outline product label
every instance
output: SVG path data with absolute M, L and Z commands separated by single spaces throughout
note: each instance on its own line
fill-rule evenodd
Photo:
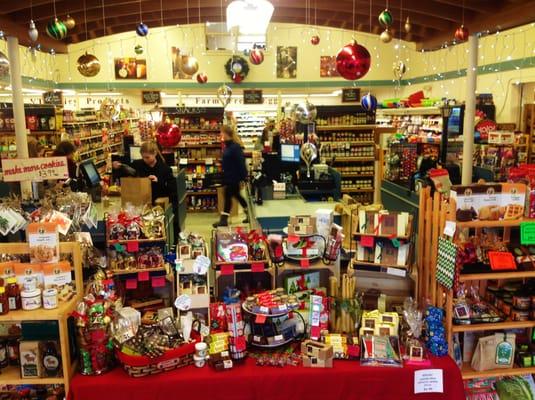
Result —
M 9 310 L 16 310 L 16 297 L 9 297 L 8 300 L 9 306 Z
M 44 368 L 50 371 L 52 371 L 56 370 L 59 366 L 59 361 L 57 357 L 50 355 L 48 355 L 43 358 L 43 364 Z

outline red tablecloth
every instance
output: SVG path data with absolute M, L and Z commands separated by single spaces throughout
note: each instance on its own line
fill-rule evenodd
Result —
M 364 367 L 354 361 L 335 361 L 332 369 L 294 367 L 288 366 L 283 368 L 255 366 L 255 360 L 248 358 L 245 364 L 237 366 L 229 371 L 217 372 L 206 366 L 201 369 L 191 366 L 152 376 L 137 378 L 131 378 L 119 367 L 108 373 L 101 376 L 91 377 L 75 375 L 71 382 L 69 400 L 177 400 L 297 400 L 368 400 L 461 400 L 465 400 L 462 378 L 458 368 L 450 357 L 432 358 L 432 365 L 425 367 L 443 369 L 444 393 L 414 394 L 414 371 L 419 368 L 408 366 L 401 368 L 375 367 Z

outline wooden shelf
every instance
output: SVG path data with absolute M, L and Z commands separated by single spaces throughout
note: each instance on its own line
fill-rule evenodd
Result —
M 519 226 L 521 222 L 535 222 L 535 219 L 516 219 L 514 220 L 507 220 L 485 221 L 477 220 L 462 222 L 457 221 L 456 224 L 457 228 L 482 228 L 511 227 L 515 227 Z
M 407 235 L 401 236 L 392 235 L 376 234 L 358 232 L 354 232 L 353 235 L 356 236 L 371 236 L 375 238 L 381 238 L 394 239 L 409 240 L 412 238 L 409 236 L 405 236 Z
M 209 143 L 211 144 L 194 144 L 180 145 L 174 146 L 174 148 L 179 149 L 198 148 L 221 148 L 222 144 L 221 143 L 219 144 Z
M 322 141 L 319 143 L 323 144 L 336 145 L 336 144 L 345 145 L 347 144 L 359 146 L 368 146 L 375 145 L 375 142 L 371 141 Z
M 368 125 L 339 125 L 341 126 L 333 125 L 328 125 L 316 126 L 316 131 L 329 131 L 350 130 L 368 130 L 373 129 L 377 126 L 374 124 L 370 124 Z
M 55 131 L 31 131 L 26 135 L 35 136 L 41 136 L 48 135 L 52 136 L 55 135 L 59 135 L 59 132 Z M 14 136 L 16 132 L 12 131 L 0 131 L 0 136 Z
M 452 330 L 455 334 L 455 332 L 470 332 L 481 331 L 494 330 L 517 329 L 530 328 L 535 327 L 535 321 L 503 321 L 505 322 L 489 323 L 474 324 L 462 325 L 452 325 Z
M 49 310 L 42 308 L 30 311 L 22 310 L 11 311 L 5 315 L 0 315 L 0 322 L 27 321 L 52 320 L 57 320 L 61 317 L 67 316 L 75 307 L 79 300 L 80 299 L 77 296 L 69 301 L 59 303 L 58 308 Z M 0 380 L 4 378 L 4 372 L 2 369 L 2 373 L 0 376 Z
M 200 195 L 217 195 L 217 191 L 206 190 L 203 190 L 199 191 L 188 191 L 186 194 L 186 196 Z
M 407 265 L 388 264 L 384 263 L 378 263 L 363 261 L 353 259 L 352 262 L 355 264 L 360 265 L 373 266 L 387 268 L 392 268 L 407 269 L 411 267 Z
M 121 244 L 126 244 L 130 242 L 137 242 L 141 244 L 150 243 L 158 243 L 165 242 L 167 238 L 163 237 L 162 238 L 152 239 L 144 239 L 124 240 L 107 240 L 107 244 L 109 245 L 113 245 L 118 243 Z
M 166 267 L 159 267 L 155 268 L 146 268 L 142 269 L 124 270 L 107 270 L 110 272 L 114 274 L 115 275 L 123 275 L 136 274 L 140 272 L 159 272 L 166 271 Z
M 21 378 L 20 366 L 9 366 L 2 369 L 0 376 L 0 385 L 14 385 L 31 384 L 29 385 L 38 384 L 44 385 L 53 384 L 63 384 L 66 378 L 64 377 L 42 378 Z
M 369 192 L 374 192 L 374 190 L 373 188 L 361 189 L 345 189 L 343 188 L 341 189 L 342 193 L 352 193 Z
M 535 367 L 531 367 L 527 368 L 516 367 L 505 369 L 496 369 L 484 371 L 476 371 L 472 369 L 469 363 L 464 363 L 461 371 L 463 379 L 483 378 L 488 377 L 507 376 L 524 375 L 528 375 L 535 374 Z
M 493 272 L 485 273 L 463 274 L 459 274 L 459 281 L 464 282 L 478 280 L 505 279 L 514 279 L 531 278 L 535 278 L 535 271 L 511 271 L 509 272 Z
M 375 157 L 352 157 L 336 156 L 337 155 L 333 156 L 323 157 L 324 158 L 334 158 L 334 162 L 345 162 L 358 161 L 362 162 L 375 161 Z
M 374 174 L 368 174 L 350 173 L 343 173 L 343 172 L 341 173 L 342 177 L 374 177 Z

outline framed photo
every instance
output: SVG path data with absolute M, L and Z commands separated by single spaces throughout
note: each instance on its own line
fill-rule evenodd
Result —
M 412 361 L 422 361 L 423 359 L 423 348 L 419 346 L 411 345 L 409 349 L 409 359 Z
M 323 78 L 339 77 L 340 75 L 336 67 L 336 57 L 334 56 L 320 56 L 320 77 Z
M 297 76 L 297 46 L 277 46 L 277 78 L 290 79 L 295 79 Z
M 171 48 L 172 62 L 172 67 L 173 79 L 177 80 L 182 79 L 187 80 L 191 80 L 194 76 L 184 73 L 180 67 L 182 63 L 187 56 L 185 53 L 181 52 L 180 48 L 174 46 Z
M 146 59 L 140 59 L 128 57 L 122 57 L 120 58 L 115 58 L 114 63 L 115 79 L 122 80 L 128 80 L 132 79 L 137 80 L 147 80 L 147 70 Z
M 191 246 L 188 244 L 183 244 L 179 246 L 179 258 L 183 260 L 184 259 L 191 259 Z
M 456 304 L 454 308 L 454 313 L 456 318 L 459 319 L 469 319 L 470 315 L 469 307 L 465 304 Z

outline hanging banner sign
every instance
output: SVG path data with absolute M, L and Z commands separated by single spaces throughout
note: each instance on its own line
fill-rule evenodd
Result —
M 69 177 L 67 159 L 66 157 L 51 157 L 47 158 L 8 159 L 2 159 L 3 181 L 8 182 L 33 181 L 40 181 L 48 179 L 66 179 Z

